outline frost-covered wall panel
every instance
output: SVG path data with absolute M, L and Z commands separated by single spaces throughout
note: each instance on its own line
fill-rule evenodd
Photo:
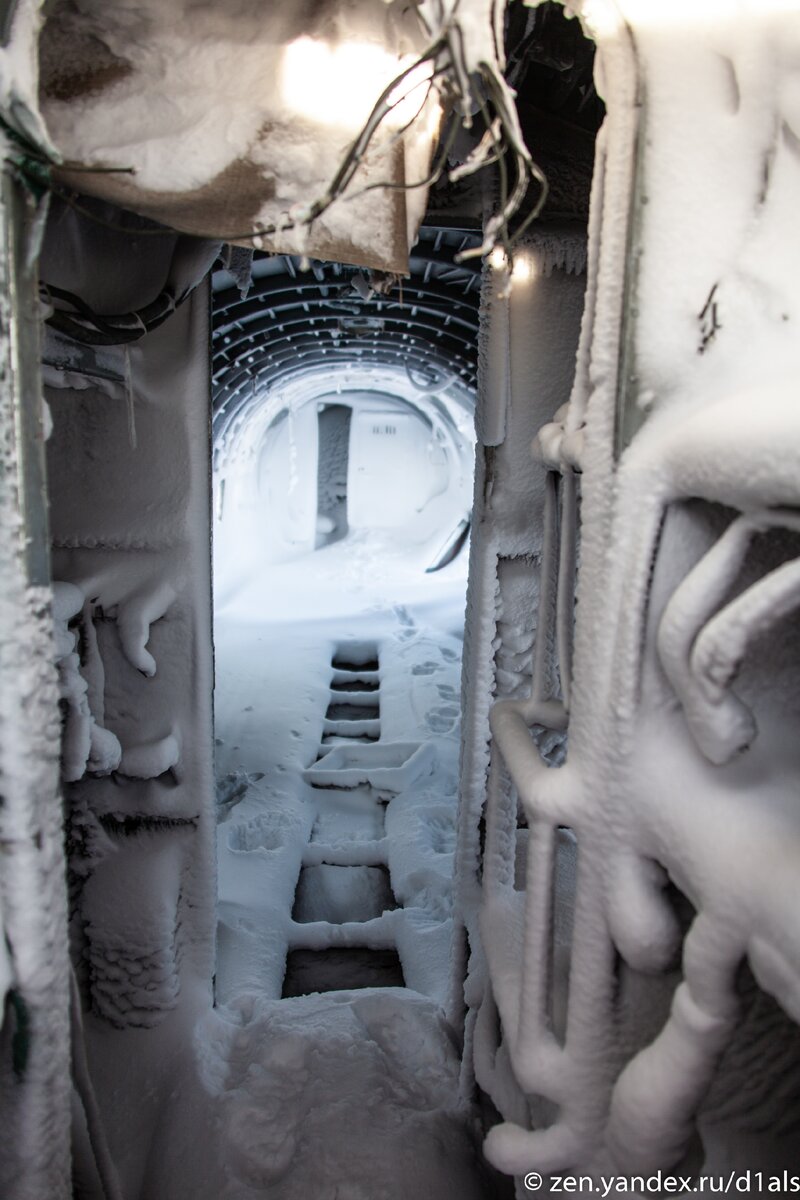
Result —
M 564 420 L 540 431 L 537 451 L 581 496 L 581 536 L 573 669 L 534 703 L 500 702 L 490 715 L 495 744 L 518 792 L 529 827 L 525 892 L 496 870 L 487 883 L 488 848 L 508 837 L 509 805 L 490 801 L 481 923 L 492 979 L 476 1021 L 475 1071 L 505 1118 L 487 1139 L 489 1158 L 510 1173 L 712 1171 L 791 1168 L 798 1125 L 800 951 L 796 930 L 798 839 L 796 729 L 800 670 L 797 642 L 798 478 L 796 419 L 797 340 L 790 332 L 797 304 L 798 242 L 792 219 L 800 189 L 787 63 L 798 34 L 797 17 L 753 4 L 730 16 L 721 6 L 624 5 L 635 41 L 609 5 L 583 6 L 600 39 L 600 80 L 610 115 L 601 137 L 593 199 L 589 294 L 576 388 Z M 574 903 L 565 1029 L 554 1013 L 559 913 Z M 576 837 L 577 878 L 566 894 L 555 854 L 556 830 L 565 827 Z M 568 752 L 562 766 L 544 761 L 536 729 L 569 724 Z M 690 219 L 701 195 L 716 211 Z M 626 192 L 636 219 L 625 234 Z
M 585 287 L 585 242 L 582 233 L 564 230 L 534 237 L 517 254 L 513 278 L 504 263 L 486 264 L 483 288 L 481 349 L 477 430 L 476 479 L 462 689 L 464 721 L 457 865 L 457 886 L 469 944 L 475 955 L 467 985 L 468 1047 L 481 986 L 480 940 L 476 924 L 483 836 L 482 817 L 490 763 L 488 714 L 492 698 L 518 690 L 515 673 L 529 667 L 535 620 L 535 598 L 539 592 L 546 471 L 532 459 L 531 446 L 538 428 L 566 403 L 572 386 Z M 462 992 L 464 942 L 457 941 L 452 1016 L 459 1021 L 465 1004 Z M 489 786 L 508 787 L 498 776 Z
M 215 861 L 214 856 L 209 442 L 210 412 L 208 289 L 204 283 L 162 325 L 128 348 L 74 350 L 75 370 L 48 373 L 53 430 L 48 446 L 53 549 L 62 696 L 66 714 L 64 749 L 72 952 L 84 1002 L 88 1059 L 124 1194 L 137 1195 L 159 1108 L 180 1062 L 190 1055 L 191 1029 L 198 1012 L 209 1010 L 214 966 Z M 41 267 L 42 278 L 83 296 L 96 312 L 128 311 L 159 293 L 175 239 L 136 239 L 59 211 L 50 222 Z M 128 273 L 112 269 L 124 252 Z M 121 1084 L 119 1062 L 128 1064 Z
M 166 323 L 127 353 L 131 394 L 112 398 L 94 389 L 49 391 L 54 427 L 50 450 L 55 575 L 79 589 L 84 605 L 76 617 L 85 673 L 95 677 L 95 719 L 117 739 L 121 753 L 101 771 L 90 773 L 71 787 L 71 837 L 80 850 L 81 896 L 75 918 L 88 943 L 89 991 L 93 1006 L 105 1016 L 110 1012 L 94 992 L 97 964 L 104 955 L 132 957 L 130 973 L 118 965 L 118 1023 L 149 1023 L 177 1002 L 178 957 L 184 954 L 206 986 L 210 983 L 214 877 L 209 828 L 211 797 L 211 675 L 208 477 L 208 375 L 202 348 L 207 342 L 207 294 L 202 288 Z M 136 978 L 137 953 L 143 960 L 164 959 L 157 984 L 142 991 Z M 129 881 L 118 895 L 122 876 Z

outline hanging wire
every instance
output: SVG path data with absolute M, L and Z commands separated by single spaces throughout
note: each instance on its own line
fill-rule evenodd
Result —
M 511 90 L 497 67 L 501 57 L 497 36 L 497 0 L 492 2 L 491 23 L 496 63 L 481 62 L 471 77 L 466 58 L 463 32 L 458 21 L 459 0 L 448 11 L 444 0 L 438 0 L 438 33 L 434 37 L 427 20 L 417 12 L 431 39 L 427 49 L 389 83 L 377 100 L 363 128 L 348 149 L 324 192 L 308 205 L 281 220 L 245 230 L 194 235 L 210 241 L 251 242 L 259 249 L 267 237 L 303 227 L 309 228 L 347 191 L 387 115 L 427 83 L 425 94 L 417 112 L 390 141 L 391 146 L 413 125 L 428 104 L 434 86 L 460 114 L 460 125 L 470 129 L 475 106 L 481 111 L 486 131 L 465 162 L 448 173 L 452 183 L 496 163 L 500 182 L 500 210 L 487 221 L 481 245 L 459 252 L 456 263 L 483 256 L 500 245 L 511 263 L 514 245 L 543 209 L 548 193 L 547 180 L 525 146 Z M 8 135 L 18 149 L 8 157 L 11 167 L 35 193 L 53 192 L 69 207 L 96 224 L 133 237 L 175 237 L 175 231 L 167 227 L 133 228 L 106 219 L 75 198 L 74 191 L 53 179 L 54 168 L 81 174 L 136 174 L 131 166 L 92 167 L 79 164 L 54 164 L 12 130 Z M 56 310 L 46 320 L 72 337 L 98 344 L 118 344 L 135 340 L 167 318 L 177 305 L 174 297 L 159 297 L 155 305 L 138 313 L 102 318 L 76 297 L 52 287 L 45 294 L 72 305 L 74 313 Z M 364 186 L 348 200 L 377 189 L 408 191 L 433 185 L 443 176 L 459 127 L 459 121 L 451 118 L 446 136 L 442 138 L 432 167 L 427 177 L 407 184 L 384 180 Z M 512 236 L 510 226 L 524 202 L 533 179 L 540 185 L 538 199 Z M 403 90 L 403 86 L 428 63 L 434 64 L 430 75 Z

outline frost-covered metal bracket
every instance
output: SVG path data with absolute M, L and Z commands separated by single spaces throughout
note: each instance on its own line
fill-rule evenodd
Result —
M 737 697 L 731 687 L 750 645 L 800 606 L 800 559 L 792 559 L 781 564 L 725 604 L 725 600 L 752 540 L 759 533 L 778 528 L 800 531 L 800 511 L 781 508 L 764 508 L 737 517 L 675 591 L 660 620 L 657 645 L 661 662 L 682 704 L 687 721 L 700 749 L 714 764 L 723 764 L 748 748 L 758 733 L 754 715 Z

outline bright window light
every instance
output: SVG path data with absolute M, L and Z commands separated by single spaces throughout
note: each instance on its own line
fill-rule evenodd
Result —
M 283 55 L 281 86 L 284 103 L 296 113 L 322 124 L 340 126 L 357 131 L 363 126 L 382 92 L 400 72 L 409 67 L 415 60 L 408 56 L 399 59 L 375 44 L 347 42 L 335 46 L 303 36 L 287 46 Z M 405 125 L 422 108 L 433 67 L 432 63 L 426 63 L 408 77 L 390 98 L 394 106 L 386 121 L 394 127 Z
M 535 272 L 534 265 L 531 259 L 528 255 L 520 254 L 514 257 L 512 272 L 512 278 L 515 283 L 522 283 L 530 281 L 534 276 Z

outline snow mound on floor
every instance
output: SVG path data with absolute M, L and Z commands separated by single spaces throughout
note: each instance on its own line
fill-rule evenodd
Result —
M 171 1128 L 162 1127 L 161 1136 L 185 1145 L 188 1153 L 169 1156 L 183 1161 L 180 1180 L 161 1177 L 155 1200 L 191 1195 L 194 1200 L 248 1200 L 268 1193 L 271 1200 L 302 1200 L 311 1195 L 329 1200 L 399 1200 L 410 1195 L 436 1196 L 438 1200 L 478 1200 L 484 1193 L 466 1110 L 457 1105 L 459 1064 L 457 1052 L 440 1010 L 428 1000 L 393 988 L 273 1001 L 250 994 L 206 1017 L 197 1027 L 196 1042 L 200 1076 L 198 1083 L 209 1096 L 215 1114 L 203 1139 L 186 1122 L 192 1106 L 183 1103 L 173 1106 Z

